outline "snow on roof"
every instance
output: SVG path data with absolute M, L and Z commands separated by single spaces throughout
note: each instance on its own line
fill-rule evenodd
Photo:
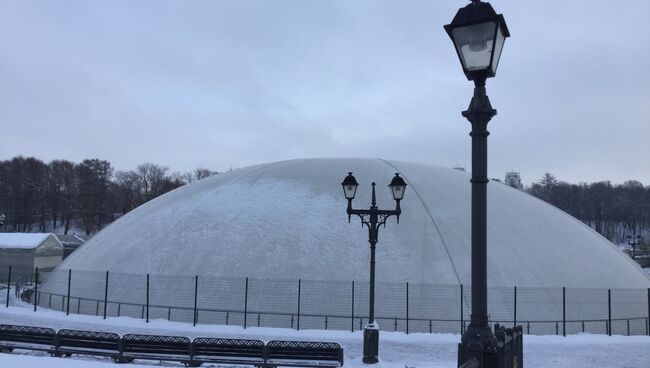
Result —
M 402 211 L 399 226 L 393 216 L 380 231 L 377 252 L 377 280 L 382 281 L 469 285 L 471 281 L 471 186 L 469 173 L 431 165 L 370 159 L 341 158 L 337 159 L 302 159 L 271 163 L 246 168 L 196 181 L 150 201 L 125 215 L 95 235 L 82 247 L 65 260 L 62 267 L 81 270 L 242 277 L 275 278 L 279 279 L 366 280 L 368 273 L 368 233 L 362 229 L 358 217 L 350 225 L 340 183 L 348 171 L 353 171 L 360 185 L 353 207 L 369 209 L 372 180 L 377 182 L 377 202 L 381 209 L 394 209 L 395 203 L 387 186 L 398 171 L 409 186 L 400 207 Z M 491 181 L 488 185 L 488 286 L 650 288 L 650 279 L 636 263 L 607 240 L 581 222 L 543 201 L 503 184 Z
M 85 240 L 79 237 L 74 234 L 70 235 L 59 234 L 55 234 L 55 235 L 59 241 L 60 242 L 64 245 L 74 245 L 78 246 L 84 243 L 86 241 Z
M 46 238 L 53 234 L 47 233 L 0 233 L 0 248 L 9 249 L 32 249 L 38 247 Z

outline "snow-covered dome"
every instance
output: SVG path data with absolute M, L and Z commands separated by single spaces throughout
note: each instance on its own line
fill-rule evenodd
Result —
M 230 276 L 289 279 L 366 280 L 368 276 L 368 232 L 355 217 L 349 224 L 340 183 L 348 171 L 353 171 L 360 185 L 353 205 L 358 208 L 369 208 L 372 181 L 377 182 L 379 208 L 393 209 L 395 204 L 387 186 L 394 174 L 398 171 L 408 184 L 399 225 L 392 217 L 380 231 L 377 252 L 377 279 L 381 281 L 401 281 L 442 284 L 470 284 L 470 175 L 464 172 L 430 165 L 372 159 L 301 159 L 258 165 L 207 178 L 172 191 L 135 209 L 97 234 L 59 267 L 64 269 L 137 273 Z M 632 261 L 607 240 L 579 221 L 554 207 L 527 194 L 497 182 L 489 182 L 488 190 L 488 284 L 494 286 L 554 286 L 616 288 L 645 288 L 650 286 L 650 278 Z

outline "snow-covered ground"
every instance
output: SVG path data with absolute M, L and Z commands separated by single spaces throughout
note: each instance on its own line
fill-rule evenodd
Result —
M 209 336 L 255 338 L 267 341 L 275 339 L 334 341 L 340 343 L 345 351 L 345 367 L 362 367 L 362 332 L 312 330 L 298 331 L 288 329 L 262 328 L 244 328 L 236 326 L 202 325 L 194 327 L 188 324 L 157 319 L 145 324 L 143 320 L 125 317 L 103 319 L 95 316 L 72 315 L 68 316 L 61 312 L 46 310 L 34 311 L 27 305 L 14 301 L 9 308 L 0 307 L 0 323 L 42 326 L 56 329 L 71 328 L 123 333 L 137 333 L 178 335 L 191 337 Z M 524 340 L 524 361 L 527 368 L 601 367 L 605 368 L 650 367 L 650 336 L 615 336 L 579 334 L 566 337 L 525 335 Z M 457 347 L 460 336 L 453 334 L 411 334 L 382 332 L 380 338 L 380 368 L 395 368 L 413 367 L 422 368 L 455 368 Z M 22 351 L 15 351 L 11 354 L 0 354 L 0 367 L 17 368 L 65 367 L 74 368 L 116 368 L 154 366 L 182 367 L 183 365 L 165 362 L 139 360 L 129 366 L 113 364 L 109 359 L 75 356 L 71 358 L 51 358 L 45 354 Z

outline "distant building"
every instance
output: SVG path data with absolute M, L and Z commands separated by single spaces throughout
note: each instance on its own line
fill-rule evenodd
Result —
M 0 280 L 6 280 L 8 276 L 8 267 L 12 265 L 12 279 L 17 280 L 22 277 L 31 277 L 35 269 L 38 268 L 40 272 L 50 272 L 62 261 L 64 252 L 63 244 L 51 233 L 0 233 Z
M 523 190 L 523 185 L 521 181 L 520 174 L 519 172 L 511 171 L 512 172 L 507 172 L 505 176 L 505 184 L 511 187 L 515 188 L 519 190 Z
M 82 245 L 84 244 L 87 239 L 81 236 L 75 234 L 69 235 L 59 234 L 55 234 L 55 236 L 59 241 L 62 245 L 64 249 L 63 259 L 67 258 L 68 256 Z

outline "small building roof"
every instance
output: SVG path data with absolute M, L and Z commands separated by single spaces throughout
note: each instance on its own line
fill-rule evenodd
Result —
M 0 233 L 0 248 L 9 249 L 33 249 L 37 247 L 43 243 L 51 233 Z
M 66 235 L 62 234 L 54 234 L 61 244 L 65 246 L 78 246 L 82 245 L 85 241 L 85 239 L 81 238 L 81 237 L 74 234 L 70 235 L 70 234 Z

